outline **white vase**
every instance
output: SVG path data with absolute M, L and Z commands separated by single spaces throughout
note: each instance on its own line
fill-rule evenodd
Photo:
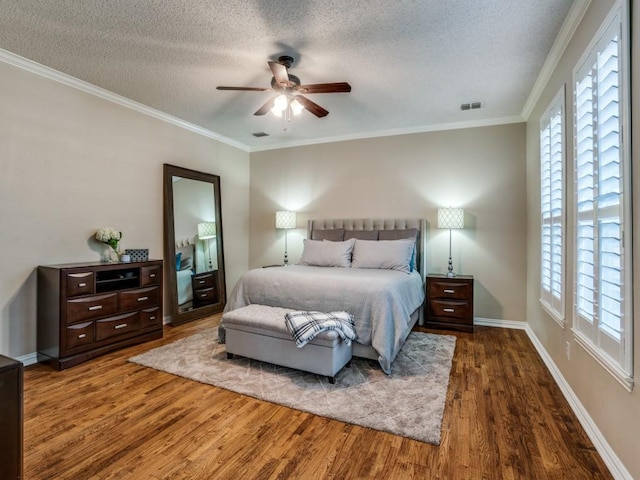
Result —
M 107 245 L 107 249 L 106 249 L 104 257 L 104 261 L 107 263 L 119 263 L 119 260 L 120 261 L 118 252 L 113 248 L 111 246 Z

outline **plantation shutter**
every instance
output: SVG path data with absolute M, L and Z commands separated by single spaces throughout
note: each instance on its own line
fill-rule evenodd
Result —
M 575 169 L 576 249 L 576 284 L 575 329 L 626 373 L 631 371 L 630 358 L 625 356 L 625 335 L 629 335 L 631 323 L 627 317 L 625 283 L 629 272 L 625 270 L 624 205 L 624 172 L 622 140 L 621 61 L 621 22 L 618 15 L 606 30 L 588 57 L 575 73 Z
M 564 92 L 560 91 L 541 120 L 540 144 L 541 160 L 541 286 L 540 300 L 550 314 L 559 322 L 563 324 L 564 316 L 564 281 L 563 277 L 564 253 L 564 141 L 563 124 Z

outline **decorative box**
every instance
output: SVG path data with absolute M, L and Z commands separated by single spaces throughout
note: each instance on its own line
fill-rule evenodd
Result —
M 148 249 L 125 249 L 125 254 L 130 256 L 132 262 L 143 262 L 148 261 L 149 257 L 148 253 Z

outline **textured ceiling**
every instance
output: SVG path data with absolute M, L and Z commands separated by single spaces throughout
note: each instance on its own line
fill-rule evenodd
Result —
M 449 124 L 515 121 L 519 116 L 573 0 L 370 0 L 299 0 L 281 1 L 251 0 L 0 0 L 0 44 L 1 48 L 216 133 L 254 150 L 290 145 L 433 129 Z M 305 83 L 350 82 L 353 92 L 307 95 L 331 113 L 321 120 L 305 111 L 283 132 L 281 118 L 252 115 L 272 93 L 219 91 L 214 88 L 219 85 L 270 87 L 271 74 L 267 62 L 287 53 L 296 59 L 289 71 Z M 482 110 L 460 111 L 460 103 L 482 101 Z M 270 136 L 255 138 L 251 133 L 265 131 Z

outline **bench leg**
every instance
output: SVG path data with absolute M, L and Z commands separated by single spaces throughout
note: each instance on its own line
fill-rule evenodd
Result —
M 229 352 L 227 352 L 227 359 L 232 359 L 234 358 L 234 354 Z
M 327 377 L 330 384 L 335 384 L 335 377 Z

